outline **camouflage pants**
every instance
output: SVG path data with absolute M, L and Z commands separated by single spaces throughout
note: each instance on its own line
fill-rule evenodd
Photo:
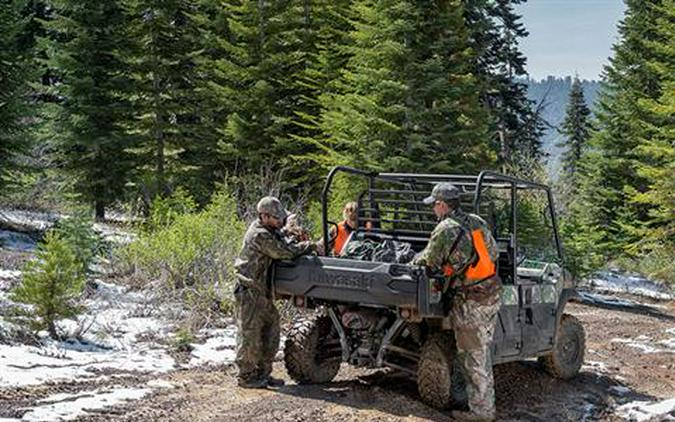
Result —
M 498 296 L 488 303 L 472 300 L 462 295 L 457 295 L 453 304 L 452 323 L 456 339 L 458 354 L 457 359 L 466 379 L 468 400 L 471 411 L 483 415 L 493 416 L 496 412 L 492 360 L 489 346 L 492 340 L 497 317 L 497 313 L 500 308 L 500 297 Z
M 273 361 L 278 350 L 280 337 L 279 314 L 271 298 L 267 297 L 263 292 L 238 285 L 235 291 L 235 310 L 238 328 L 237 337 L 236 357 L 235 362 L 239 371 L 238 377 L 242 380 L 266 378 L 271 374 Z

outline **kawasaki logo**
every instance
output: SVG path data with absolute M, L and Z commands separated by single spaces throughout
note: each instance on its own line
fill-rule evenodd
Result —
M 346 273 L 342 271 L 338 272 L 331 272 L 325 271 L 317 274 L 312 281 L 317 284 L 328 285 L 334 287 L 366 291 L 372 287 L 374 279 L 373 275 L 365 274 L 361 274 L 357 273 L 353 274 Z

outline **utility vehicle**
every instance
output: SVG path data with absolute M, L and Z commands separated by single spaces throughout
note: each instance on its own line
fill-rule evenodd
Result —
M 331 188 L 336 177 L 348 177 L 350 187 L 357 189 L 358 225 L 349 242 L 407 242 L 417 253 L 424 248 L 437 221 L 430 207 L 422 202 L 437 182 L 451 182 L 462 191 L 461 206 L 467 211 L 481 215 L 491 226 L 499 247 L 498 274 L 503 283 L 502 302 L 491 346 L 493 363 L 498 364 L 537 357 L 545 369 L 555 377 L 570 378 L 577 374 L 583 362 L 585 342 L 584 328 L 575 317 L 564 312 L 567 302 L 576 296 L 574 283 L 563 269 L 563 255 L 550 188 L 544 185 L 489 171 L 473 175 L 375 173 L 346 167 L 336 167 L 329 172 L 322 194 L 322 228 L 324 244 L 329 245 L 332 222 L 328 219 Z M 445 288 L 443 277 L 428 273 L 426 268 L 398 262 L 376 262 L 336 256 L 305 256 L 292 261 L 278 261 L 270 275 L 270 283 L 277 298 L 286 298 L 300 308 L 317 308 L 315 313 L 302 313 L 295 319 L 285 341 L 285 366 L 292 379 L 299 383 L 326 383 L 334 378 L 343 362 L 366 368 L 389 367 L 409 374 L 416 379 L 421 398 L 433 407 L 446 408 L 463 399 L 463 376 L 456 369 L 454 338 L 449 322 L 453 290 Z

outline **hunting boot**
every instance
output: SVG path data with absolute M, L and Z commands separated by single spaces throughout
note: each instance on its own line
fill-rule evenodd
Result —
M 254 378 L 250 379 L 239 379 L 238 383 L 239 387 L 243 388 L 252 389 L 265 389 L 268 384 L 268 380 L 260 378 Z
M 267 381 L 267 385 L 271 387 L 280 387 L 284 385 L 285 385 L 285 381 L 283 379 L 275 378 L 271 376 L 268 376 L 266 380 Z

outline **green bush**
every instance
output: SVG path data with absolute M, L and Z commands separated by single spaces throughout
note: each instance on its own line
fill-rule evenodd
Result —
M 176 333 L 175 337 L 172 342 L 172 346 L 175 351 L 182 353 L 190 353 L 193 349 L 192 343 L 196 341 L 194 334 L 190 329 L 186 328 L 180 328 Z
M 46 329 L 53 338 L 59 338 L 54 322 L 62 318 L 70 318 L 76 316 L 82 309 L 78 302 L 85 285 L 85 280 L 82 265 L 73 246 L 70 241 L 57 231 L 51 229 L 46 235 L 44 241 L 38 245 L 35 259 L 29 262 L 24 269 L 23 281 L 11 293 L 12 300 L 34 306 L 34 311 L 30 316 L 30 323 L 34 329 Z
M 178 187 L 170 196 L 164 197 L 157 196 L 152 202 L 150 208 L 150 214 L 146 222 L 145 230 L 154 231 L 171 225 L 179 216 L 193 213 L 197 208 L 196 202 L 184 188 Z
M 193 312 L 206 318 L 214 311 L 222 310 L 227 311 L 231 308 L 230 295 L 234 281 L 234 260 L 238 253 L 246 227 L 237 215 L 237 204 L 229 194 L 221 192 L 214 195 L 211 203 L 201 212 L 174 216 L 173 222 L 152 232 L 142 233 L 138 239 L 118 252 L 118 258 L 133 270 L 138 280 L 145 283 L 158 279 L 165 281 L 162 285 L 168 292 L 177 293 Z

